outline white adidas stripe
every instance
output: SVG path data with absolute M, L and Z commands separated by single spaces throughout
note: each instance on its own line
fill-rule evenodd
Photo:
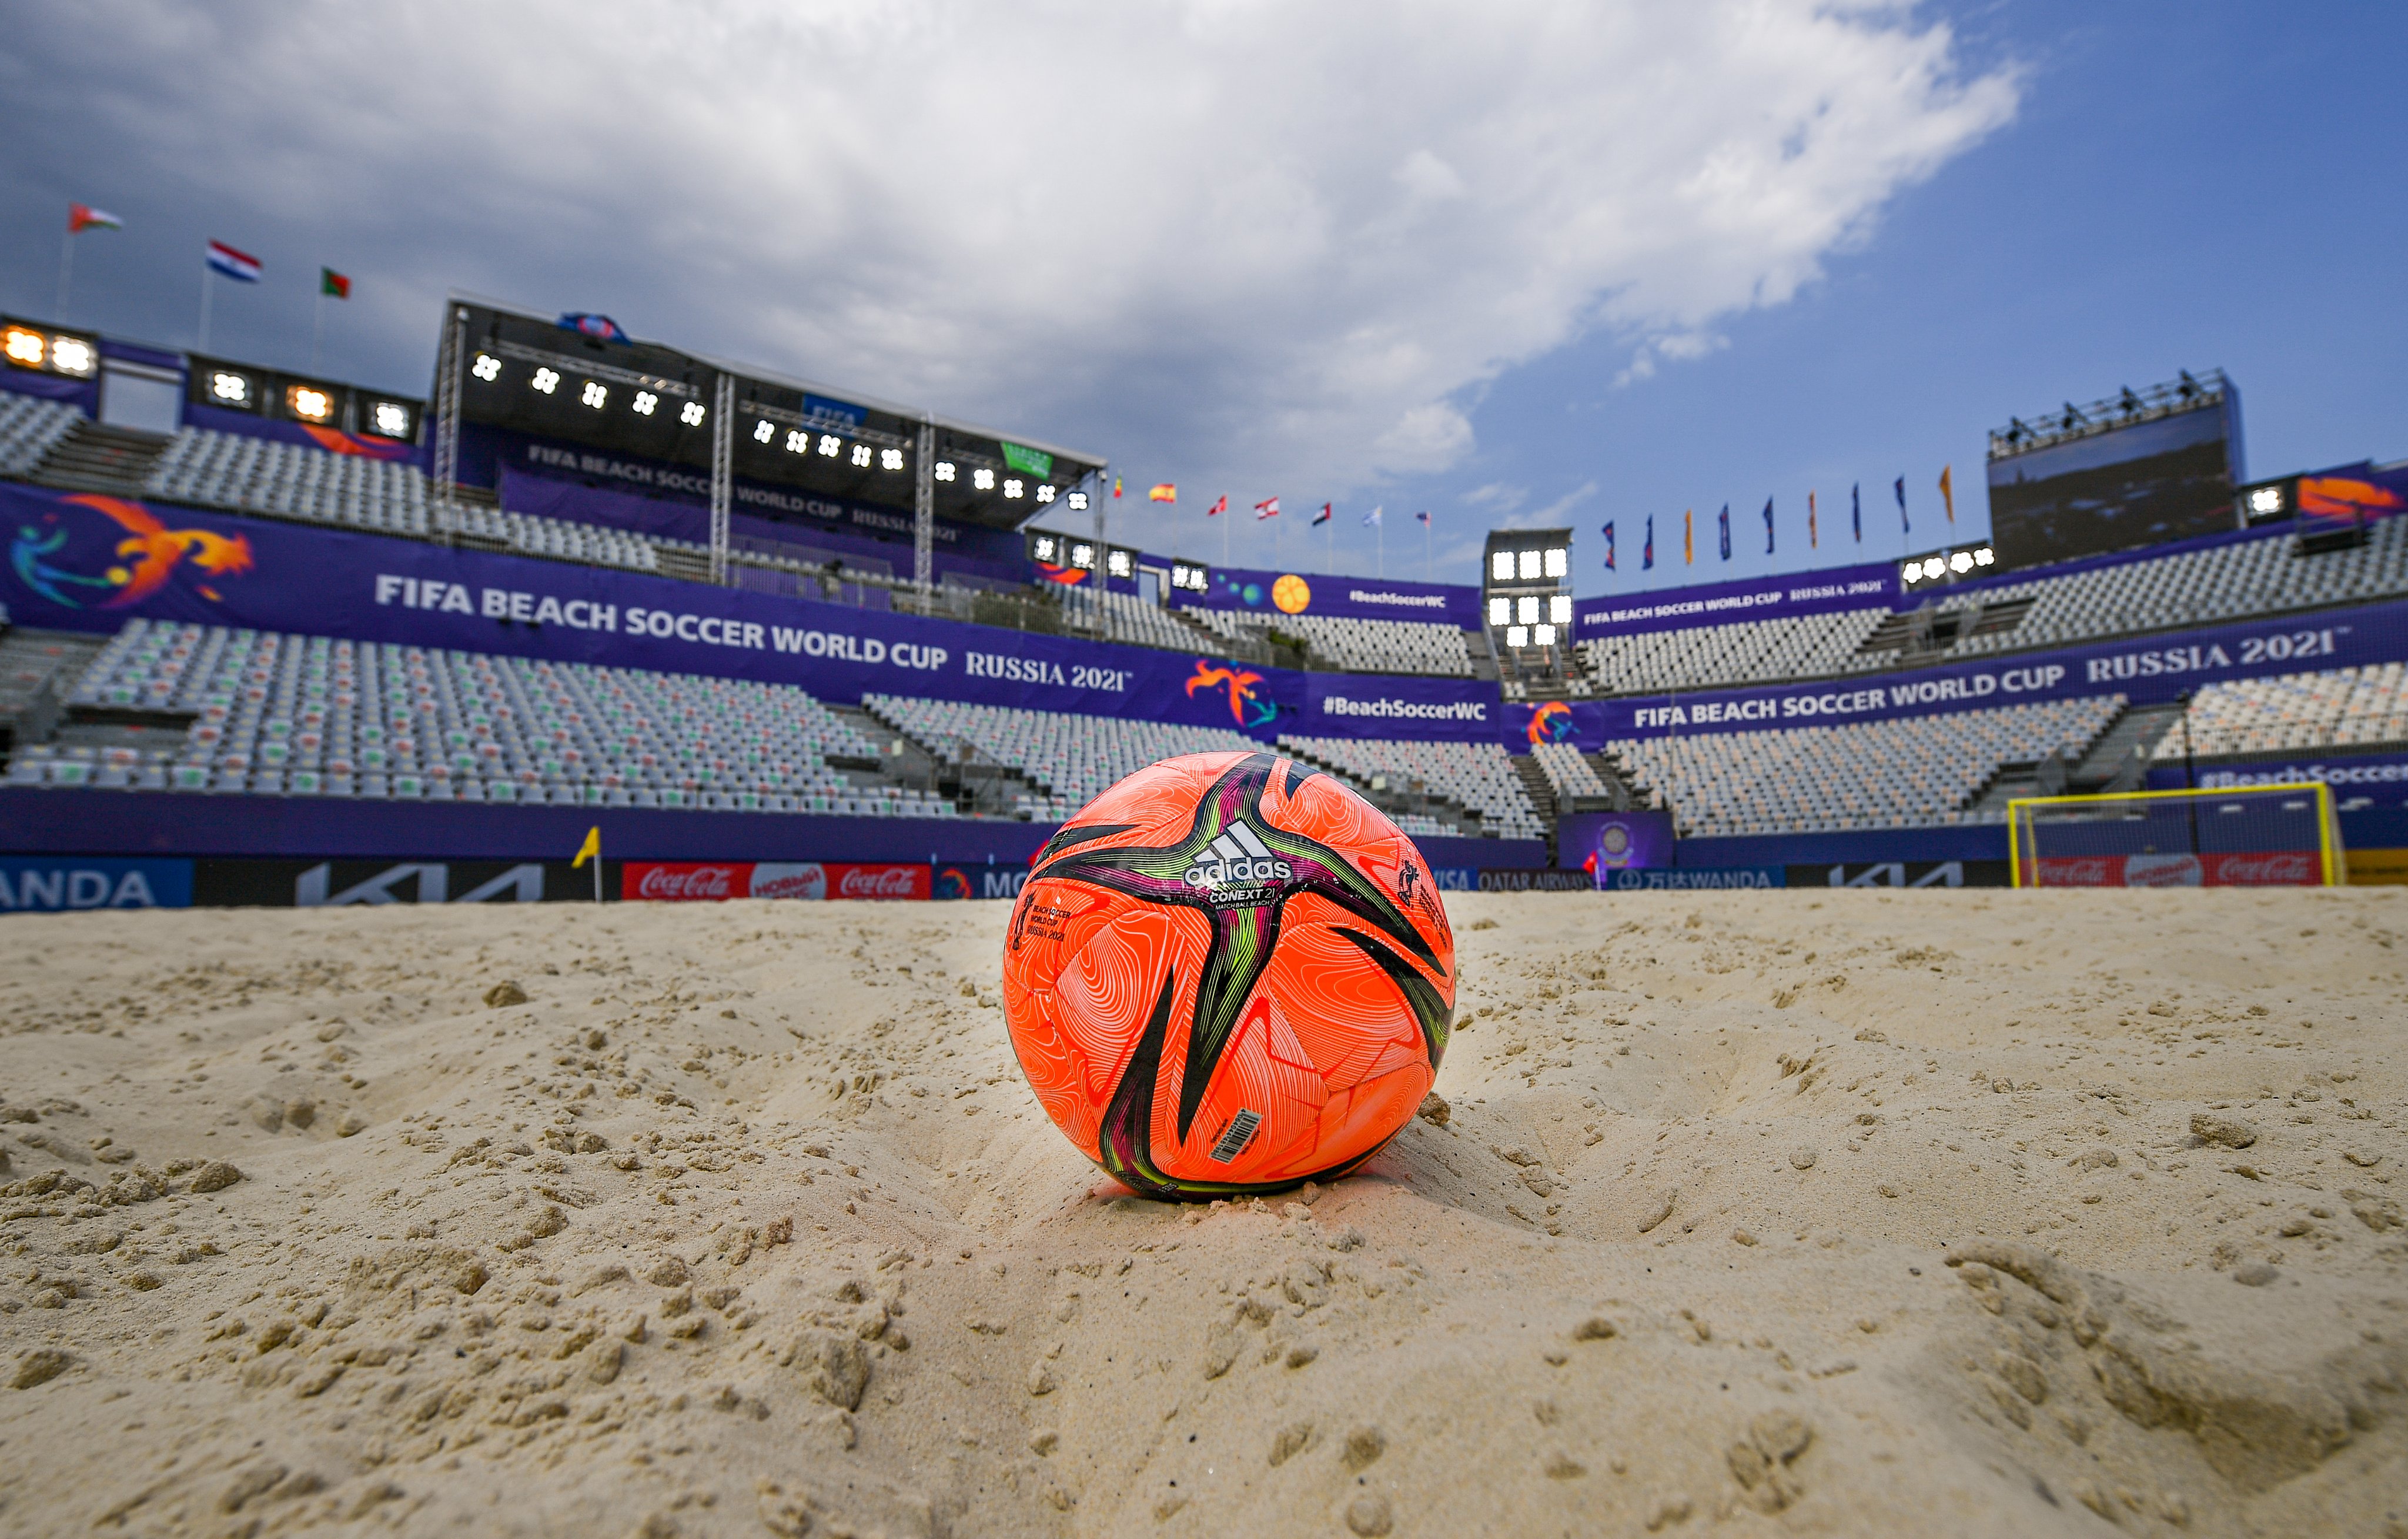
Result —
M 1246 825 L 1240 824 L 1232 827 L 1228 834 L 1237 840 L 1247 854 L 1258 858 L 1270 858 L 1272 854 Z

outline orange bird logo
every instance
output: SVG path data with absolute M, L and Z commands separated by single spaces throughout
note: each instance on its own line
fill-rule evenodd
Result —
M 1186 694 L 1192 698 L 1200 688 L 1226 687 L 1232 717 L 1242 726 L 1250 727 L 1263 725 L 1276 718 L 1276 705 L 1254 695 L 1253 686 L 1262 681 L 1262 675 L 1230 667 L 1216 667 L 1200 658 L 1196 665 L 1196 671 L 1185 683 Z
M 202 528 L 170 529 L 140 503 L 97 495 L 78 495 L 64 500 L 97 511 L 128 531 L 114 551 L 123 565 L 107 573 L 121 590 L 99 607 L 124 607 L 138 602 L 162 588 L 177 567 L 188 560 L 199 571 L 213 577 L 239 575 L 253 568 L 253 556 L 246 536 L 228 537 Z M 213 600 L 219 596 L 204 584 L 199 590 Z

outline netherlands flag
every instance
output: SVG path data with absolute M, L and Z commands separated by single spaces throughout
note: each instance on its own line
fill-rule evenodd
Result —
M 262 265 L 260 260 L 217 240 L 210 240 L 207 250 L 207 264 L 209 268 L 236 281 L 255 283 L 262 280 Z

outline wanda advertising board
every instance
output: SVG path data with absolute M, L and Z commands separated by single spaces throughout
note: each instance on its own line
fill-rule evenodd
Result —
M 931 869 L 927 864 L 810 862 L 628 862 L 622 869 L 620 897 L 624 900 L 674 901 L 720 901 L 738 899 L 926 900 L 931 897 Z

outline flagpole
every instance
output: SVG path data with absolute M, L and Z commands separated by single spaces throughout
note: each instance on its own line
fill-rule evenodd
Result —
M 313 320 L 312 347 L 309 368 L 312 375 L 318 371 L 322 326 L 322 315 L 324 293 L 324 283 L 322 278 L 313 300 Z
M 1223 519 L 1224 539 L 1224 565 L 1225 570 L 1229 565 L 1230 537 L 1230 523 L 1233 517 L 1225 506 L 1219 516 Z
M 1425 583 L 1435 581 L 1432 574 L 1432 524 L 1426 514 L 1423 518 L 1426 549 L 1425 557 Z
M 1383 519 L 1374 526 L 1377 531 L 1377 568 L 1376 574 L 1381 580 L 1384 580 L 1384 523 Z
M 71 230 L 62 237 L 62 256 L 55 317 L 62 324 L 67 321 L 66 309 L 69 296 L 71 274 L 71 258 L 75 235 Z
M 205 353 L 208 351 L 209 343 L 211 297 L 210 270 L 205 262 L 203 270 L 199 322 L 199 336 L 196 351 Z

